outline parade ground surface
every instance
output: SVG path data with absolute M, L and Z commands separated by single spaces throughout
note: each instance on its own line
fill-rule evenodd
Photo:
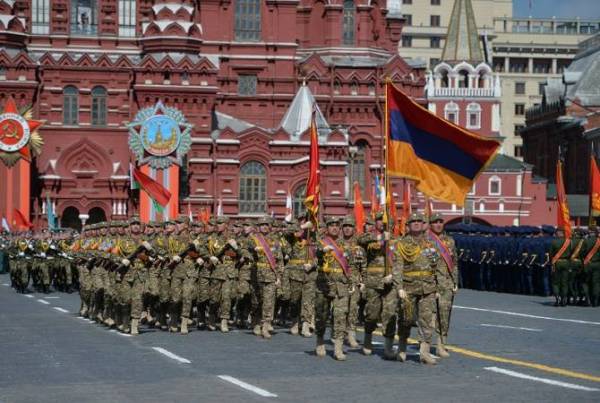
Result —
M 77 316 L 79 299 L 77 294 L 18 294 L 10 288 L 8 275 L 0 275 L 0 402 L 244 402 L 248 401 L 323 402 L 378 402 L 409 401 L 418 402 L 451 401 L 600 402 L 600 309 L 576 307 L 554 308 L 550 298 L 460 290 L 455 302 L 449 340 L 451 357 L 434 367 L 419 364 L 415 345 L 409 348 L 409 361 L 405 363 L 382 360 L 382 339 L 378 338 L 377 350 L 373 356 L 365 357 L 357 350 L 349 350 L 347 362 L 334 361 L 329 350 L 327 358 L 318 358 L 313 354 L 314 340 L 291 335 L 280 328 L 269 342 L 255 336 L 246 330 L 235 330 L 230 333 L 195 331 L 186 336 L 143 328 L 140 336 L 123 335 Z

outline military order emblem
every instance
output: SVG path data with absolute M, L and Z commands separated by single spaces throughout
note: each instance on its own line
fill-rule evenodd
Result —
M 187 122 L 182 112 L 176 108 L 164 106 L 160 100 L 154 107 L 144 108 L 137 113 L 133 122 L 128 124 L 129 132 L 129 145 L 139 164 L 147 164 L 153 168 L 162 169 L 168 168 L 173 163 L 181 166 L 183 157 L 191 149 L 191 132 L 193 125 Z
M 30 119 L 33 116 L 30 108 L 22 114 L 19 113 L 14 99 L 11 97 L 6 100 L 4 111 L 0 116 L 0 158 L 6 166 L 11 167 L 22 157 L 30 161 L 31 156 L 39 155 L 43 142 L 41 136 L 37 133 L 37 129 L 41 126 L 43 122 Z

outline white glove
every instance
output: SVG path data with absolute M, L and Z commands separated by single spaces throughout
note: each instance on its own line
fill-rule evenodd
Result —
M 238 245 L 235 239 L 230 239 L 226 242 L 235 250 L 239 249 L 238 248 Z
M 390 233 L 389 231 L 385 231 L 384 234 L 384 239 L 387 241 L 391 240 L 390 239 Z
M 349 290 L 349 294 L 353 294 L 354 293 L 356 289 L 354 285 L 352 285 Z
M 50 249 L 55 250 L 56 250 L 56 246 L 55 245 L 51 245 L 50 248 Z
M 201 266 L 204 264 L 204 260 L 203 259 L 199 257 L 199 258 L 196 259 L 196 263 Z
M 149 262 L 153 263 L 156 259 L 151 256 L 149 256 L 147 257 Z
M 152 251 L 153 249 L 153 248 L 149 242 L 145 241 L 144 242 L 143 240 L 142 245 L 147 251 Z
M 175 255 L 172 257 L 172 261 L 175 261 L 173 262 L 179 263 L 181 261 L 181 257 L 179 255 Z
M 376 238 L 379 242 L 380 241 L 382 240 L 382 236 L 381 234 L 377 234 Z
M 40 255 L 40 257 L 45 258 L 46 256 L 46 255 L 43 251 Z
M 197 252 L 200 248 L 200 244 L 201 245 L 200 241 L 196 239 L 196 240 L 193 241 L 193 244 Z
M 333 247 L 329 245 L 327 245 L 322 249 L 326 252 L 328 252 L 333 251 Z
M 455 294 L 458 290 L 458 287 L 455 285 L 452 290 Z
M 405 290 L 404 289 L 400 289 L 399 288 L 398 293 L 399 298 L 403 300 L 407 298 L 407 295 Z
M 311 221 L 308 221 L 303 224 L 299 226 L 301 227 L 299 228 L 304 229 L 312 229 L 313 227 L 313 225 Z
M 361 292 L 365 292 L 364 291 L 366 287 L 364 283 L 360 283 L 359 285 L 359 289 Z
M 393 279 L 392 274 L 388 274 L 390 275 L 385 276 L 383 279 L 384 284 L 389 284 L 391 283 Z
M 126 267 L 128 267 L 129 266 L 131 262 L 127 259 L 122 259 L 121 262 L 122 265 Z
M 280 278 L 277 278 L 275 284 L 276 287 L 280 287 L 281 286 L 281 282 Z
M 312 268 L 312 264 L 306 263 L 304 265 L 304 270 L 305 272 L 309 272 Z
M 219 259 L 217 258 L 218 257 L 212 256 L 211 255 L 210 260 L 213 265 L 217 265 L 219 263 Z

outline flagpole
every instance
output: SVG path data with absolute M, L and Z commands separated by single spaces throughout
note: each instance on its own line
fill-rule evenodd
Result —
M 589 207 L 588 228 L 591 227 L 594 222 L 593 215 L 592 196 L 593 188 L 593 184 L 592 180 L 593 178 L 592 174 L 591 169 L 590 170 L 589 179 Z M 591 149 L 590 162 L 590 168 L 591 168 L 592 168 L 591 163 L 593 160 L 595 163 L 594 146 L 593 142 L 594 141 L 590 142 Z
M 383 161 L 383 170 L 385 194 L 384 217 L 384 273 L 387 277 L 389 271 L 388 256 L 388 241 L 386 238 L 386 233 L 389 234 L 390 230 L 388 215 L 388 205 L 387 200 L 389 188 L 389 180 L 387 172 L 387 162 L 388 152 L 387 148 L 389 131 L 388 126 L 388 86 L 390 81 L 389 77 L 386 77 L 385 85 L 384 112 L 384 126 L 383 145 L 383 152 L 384 156 Z

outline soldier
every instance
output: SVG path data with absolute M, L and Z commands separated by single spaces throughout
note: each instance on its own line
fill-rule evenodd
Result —
M 256 278 L 254 282 L 256 299 L 253 314 L 254 334 L 261 336 L 266 339 L 272 338 L 270 332 L 274 315 L 277 288 L 281 286 L 281 279 L 283 272 L 283 254 L 278 236 L 272 233 L 271 228 L 271 221 L 270 217 L 266 216 L 258 220 L 257 224 L 259 228 L 258 232 L 252 235 L 253 244 L 248 245 L 249 249 L 245 254 L 253 261 Z M 260 319 L 260 325 L 257 323 Z
M 363 234 L 358 241 L 360 246 L 366 251 L 366 267 L 363 271 L 363 277 L 364 285 L 360 285 L 364 290 L 366 302 L 365 309 L 365 335 L 363 345 L 363 354 L 372 355 L 372 334 L 377 327 L 378 322 L 382 322 L 385 339 L 384 358 L 389 359 L 394 358 L 393 351 L 393 340 L 395 333 L 397 302 L 397 288 L 400 284 L 399 272 L 394 266 L 393 257 L 393 248 L 386 239 L 390 233 L 384 233 L 383 213 L 378 213 L 375 218 L 375 228 L 372 232 Z
M 283 283 L 287 285 L 288 289 L 289 309 L 289 318 L 291 318 L 292 324 L 289 332 L 293 335 L 298 335 L 300 328 L 300 322 L 302 325 L 303 335 L 307 333 L 310 335 L 309 323 L 312 319 L 311 315 L 302 308 L 302 300 L 309 297 L 303 293 L 312 291 L 314 294 L 314 288 L 305 286 L 307 282 L 314 281 L 313 275 L 315 267 L 314 256 L 314 244 L 310 245 L 305 229 L 309 228 L 313 224 L 303 224 L 301 225 L 296 222 L 292 222 L 288 226 L 284 235 L 288 246 L 288 252 L 289 258 L 285 266 L 284 277 Z
M 170 309 L 169 313 L 170 317 L 169 332 L 177 332 L 179 319 L 181 322 L 181 334 L 188 334 L 188 321 L 191 309 L 191 302 L 193 298 L 193 292 L 195 289 L 195 281 L 197 274 L 195 266 L 195 260 L 190 257 L 187 252 L 189 246 L 192 241 L 190 238 L 188 230 L 188 216 L 179 216 L 176 221 L 176 231 L 173 237 L 169 238 L 169 253 L 171 260 L 169 267 L 171 271 L 170 304 Z
M 436 351 L 437 355 L 442 358 L 450 357 L 444 345 L 448 336 L 449 324 L 454 296 L 458 289 L 458 277 L 456 261 L 456 252 L 454 240 L 444 232 L 444 222 L 441 214 L 433 214 L 430 218 L 430 229 L 429 236 L 438 252 L 441 258 L 437 261 L 436 272 L 437 284 L 439 297 L 438 300 L 437 319 L 438 323 L 436 328 L 438 335 L 438 341 Z
M 317 290 L 315 302 L 316 314 L 315 332 L 317 337 L 315 353 L 319 357 L 324 357 L 326 353 L 324 342 L 324 336 L 329 316 L 332 311 L 332 329 L 331 336 L 334 346 L 334 359 L 341 361 L 346 359 L 343 349 L 343 344 L 346 333 L 347 318 L 350 294 L 356 291 L 353 282 L 353 268 L 350 260 L 352 252 L 351 247 L 340 235 L 340 220 L 336 217 L 329 217 L 326 221 L 326 232 L 322 237 L 316 250 L 316 254 L 318 261 Z
M 213 266 L 210 287 L 210 296 L 209 321 L 212 326 L 217 315 L 220 319 L 220 328 L 223 333 L 229 332 L 228 323 L 230 318 L 233 295 L 233 286 L 238 275 L 236 266 L 241 256 L 237 242 L 228 231 L 229 218 L 222 216 L 217 218 L 217 227 L 216 232 L 209 237 L 208 242 L 209 259 Z
M 420 353 L 420 359 L 422 363 L 433 365 L 438 362 L 430 355 L 430 346 L 434 330 L 435 320 L 437 287 L 435 277 L 439 256 L 434 244 L 429 240 L 423 230 L 424 218 L 421 213 L 413 213 L 408 220 L 409 234 L 397 241 L 395 250 L 398 266 L 401 270 L 402 280 L 401 284 L 398 288 L 398 295 L 401 300 L 401 306 L 399 314 L 398 326 L 399 346 L 397 360 L 404 362 L 406 358 L 406 347 L 411 328 L 415 320 L 415 315 L 419 331 Z
M 592 232 L 590 237 L 585 241 L 582 252 L 583 260 L 583 268 L 581 278 L 584 292 L 586 296 L 586 300 L 585 304 L 588 306 L 597 306 L 597 285 L 594 284 L 594 273 L 597 272 L 600 267 L 600 237 L 598 237 L 598 228 L 594 226 L 590 229 Z
M 366 255 L 363 248 L 358 244 L 355 232 L 355 224 L 354 219 L 350 216 L 346 216 L 342 223 L 342 235 L 345 243 L 350 244 L 351 254 L 351 261 L 353 262 L 352 283 L 357 285 L 362 283 L 362 273 L 363 269 L 366 264 Z M 359 345 L 356 339 L 356 327 L 357 327 L 361 295 L 360 290 L 357 289 L 349 295 L 349 304 L 346 329 L 347 327 L 346 341 L 349 347 L 358 349 Z
M 241 258 L 238 262 L 238 274 L 236 294 L 237 298 L 236 306 L 237 324 L 238 328 L 245 328 L 249 316 L 255 299 L 252 291 L 257 288 L 253 283 L 256 279 L 256 268 L 252 262 L 252 254 L 248 251 L 252 250 L 254 243 L 252 236 L 254 229 L 250 221 L 243 222 L 243 231 L 238 243 L 241 251 Z
M 156 241 L 158 261 L 160 261 L 159 265 L 161 269 L 159 280 L 159 302 L 158 325 L 163 331 L 168 329 L 167 317 L 170 307 L 170 300 L 172 272 L 171 268 L 173 255 L 177 253 L 178 245 L 175 241 L 175 236 L 176 226 L 174 221 L 169 220 L 164 222 L 160 229 L 160 233 Z

